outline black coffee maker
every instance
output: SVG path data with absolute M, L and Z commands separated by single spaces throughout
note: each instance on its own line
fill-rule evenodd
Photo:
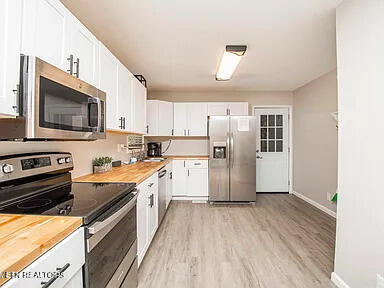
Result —
M 153 143 L 148 143 L 148 148 L 147 153 L 148 157 L 161 157 L 162 155 L 162 146 L 161 142 L 151 142 Z

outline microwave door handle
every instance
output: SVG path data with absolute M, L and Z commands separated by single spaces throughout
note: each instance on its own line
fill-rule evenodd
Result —
M 121 208 L 115 213 L 103 221 L 101 222 L 97 222 L 92 225 L 88 229 L 89 234 L 93 235 L 100 231 L 109 225 L 114 221 L 119 218 L 127 214 L 136 204 L 136 202 L 138 194 L 136 194 L 126 205 Z
M 96 128 L 98 127 L 99 119 L 98 120 L 99 112 L 99 101 L 94 101 L 96 102 L 89 102 L 88 105 L 88 126 L 92 128 Z M 94 106 L 97 110 L 95 114 L 98 116 L 97 121 L 94 121 L 93 118 L 94 113 L 91 112 L 94 112 L 93 108 Z

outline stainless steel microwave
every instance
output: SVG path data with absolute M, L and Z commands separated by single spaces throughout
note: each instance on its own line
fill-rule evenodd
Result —
M 106 108 L 106 93 L 79 79 L 48 63 L 36 57 L 22 55 L 20 61 L 20 83 L 18 91 L 18 106 L 17 104 L 18 116 L 15 118 L 0 118 L 0 140 L 7 140 L 14 139 L 29 140 L 93 140 L 106 138 L 106 118 L 105 114 Z

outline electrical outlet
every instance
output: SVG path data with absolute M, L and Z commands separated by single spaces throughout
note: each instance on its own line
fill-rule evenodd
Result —
M 121 144 L 117 144 L 117 152 L 121 152 Z
M 331 193 L 329 192 L 327 192 L 327 200 L 330 201 L 331 201 L 332 197 L 333 197 Z
M 377 275 L 377 284 L 376 288 L 384 288 L 384 277 L 378 274 Z

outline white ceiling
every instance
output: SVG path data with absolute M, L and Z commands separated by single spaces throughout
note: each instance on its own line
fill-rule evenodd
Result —
M 61 0 L 134 74 L 143 74 L 148 81 L 150 90 L 293 90 L 331 70 L 336 67 L 335 22 L 335 8 L 342 0 L 157 0 Z M 226 44 L 247 44 L 248 49 L 231 80 L 226 82 L 215 82 L 215 73 Z

